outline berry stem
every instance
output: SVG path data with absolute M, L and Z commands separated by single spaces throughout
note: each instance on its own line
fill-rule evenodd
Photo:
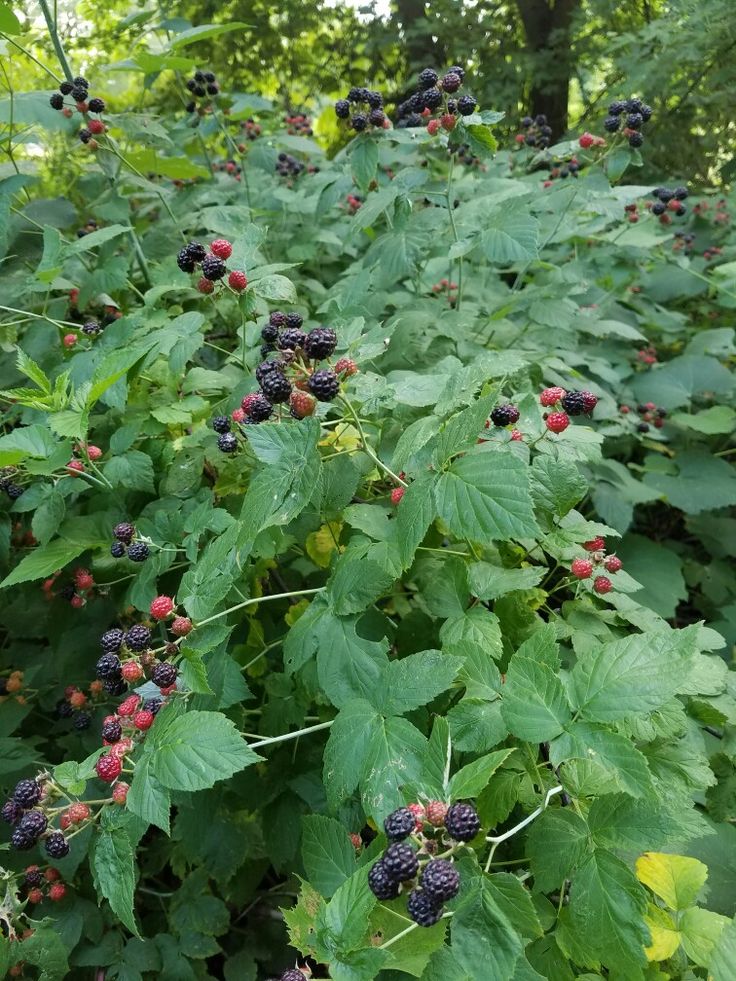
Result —
M 487 836 L 485 840 L 492 845 L 484 869 L 487 873 L 490 869 L 495 851 L 498 845 L 504 841 L 512 837 L 533 821 L 545 811 L 552 797 L 564 791 L 563 785 L 558 785 L 548 790 L 543 803 L 524 819 L 509 830 L 498 836 Z
M 247 606 L 259 603 L 294 597 L 299 597 L 309 595 L 314 595 L 323 592 L 326 587 L 318 587 L 304 590 L 274 594 L 266 596 L 251 598 L 198 622 L 195 626 L 198 628 L 202 626 Z
M 307 727 L 292 733 L 284 734 L 280 736 L 266 738 L 247 745 L 253 749 L 263 746 L 291 740 L 298 738 L 303 735 L 329 728 L 334 724 L 334 719 L 330 721 Z
M 362 448 L 378 467 L 388 475 L 400 486 L 405 488 L 409 485 L 397 475 L 385 464 L 380 459 L 371 448 L 367 441 L 366 436 L 359 418 L 352 405 L 346 397 L 342 396 L 340 400 L 349 411 L 361 437 Z
M 445 194 L 451 230 L 452 230 L 454 244 L 459 243 L 459 237 L 453 211 L 452 190 L 454 167 L 454 154 L 450 159 L 448 174 L 447 185 Z M 456 309 L 458 312 L 461 307 L 463 295 L 463 256 L 458 256 L 458 291 Z
M 68 61 L 58 34 L 57 25 L 52 15 L 48 5 L 47 0 L 39 0 L 39 4 L 46 22 L 50 37 L 58 59 L 67 80 L 71 82 L 74 76 L 70 65 Z
M 419 927 L 419 924 L 412 922 L 410 925 L 381 945 L 376 949 L 387 949 Z M 451 918 L 454 914 L 453 912 L 447 912 L 442 915 L 441 919 L 443 920 Z
M 30 311 L 21 310 L 2 305 L 0 305 L 0 309 L 7 312 L 19 314 L 23 316 L 46 321 L 61 329 L 68 326 L 79 330 L 79 324 L 65 321 L 59 321 L 42 314 L 37 314 Z

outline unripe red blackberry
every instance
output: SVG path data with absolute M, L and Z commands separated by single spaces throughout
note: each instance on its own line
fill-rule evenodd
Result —
M 406 488 L 401 486 L 393 489 L 390 496 L 391 502 L 393 506 L 398 506 L 403 498 Z
M 316 402 L 311 396 L 304 392 L 296 390 L 292 390 L 289 399 L 291 415 L 295 418 L 302 419 L 313 415 L 316 407 Z
M 314 396 L 320 401 L 327 402 L 334 400 L 339 391 L 339 382 L 334 372 L 328 369 L 323 369 L 313 373 L 309 379 L 308 383 L 309 389 Z
M 240 292 L 247 288 L 248 280 L 246 275 L 243 271 L 235 270 L 229 273 L 228 283 L 231 288 L 239 292 Z
M 420 926 L 425 927 L 429 927 L 439 922 L 442 916 L 442 906 L 437 904 L 427 893 L 418 889 L 410 891 L 407 901 L 407 911 L 410 918 Z
M 609 555 L 604 561 L 604 567 L 609 573 L 614 574 L 620 570 L 623 566 L 623 563 L 619 557 L 614 555 Z
M 114 802 L 119 805 L 124 805 L 126 802 L 128 792 L 130 788 L 128 784 L 124 782 L 118 782 L 112 790 L 112 797 Z
M 133 723 L 136 728 L 141 731 L 146 731 L 151 727 L 155 719 L 154 715 L 151 711 L 143 710 L 136 713 L 133 717 Z
M 56 902 L 63 900 L 66 894 L 66 886 L 62 883 L 58 882 L 53 884 L 49 889 L 48 896 L 51 901 Z
M 192 621 L 187 617 L 177 616 L 172 622 L 170 628 L 171 632 L 177 637 L 184 637 L 188 635 L 193 628 Z
M 119 758 L 111 754 L 107 754 L 100 757 L 97 762 L 95 769 L 99 778 L 108 783 L 112 783 L 119 776 L 122 771 L 122 763 Z
M 212 254 L 223 260 L 227 260 L 232 255 L 232 244 L 228 241 L 224 239 L 216 239 L 211 243 L 210 248 Z
M 76 802 L 70 806 L 67 812 L 71 822 L 77 824 L 89 819 L 91 812 L 89 806 L 82 802 Z
M 571 571 L 574 576 L 579 579 L 589 578 L 592 574 L 594 566 L 590 560 L 582 558 L 575 558 L 571 564 Z
M 434 827 L 444 827 L 445 819 L 448 809 L 448 805 L 440 801 L 430 801 L 426 806 L 426 820 Z
M 545 421 L 546 423 L 547 429 L 554 433 L 562 433 L 569 425 L 570 421 L 568 415 L 564 412 L 555 412 L 548 415 Z
M 606 576 L 597 576 L 593 583 L 593 588 L 596 593 L 603 595 L 611 591 L 613 587 L 611 582 Z
M 39 904 L 44 900 L 44 895 L 41 889 L 37 888 L 33 888 L 28 891 L 27 897 L 29 902 L 35 905 Z
M 121 676 L 129 684 L 134 683 L 143 677 L 143 668 L 137 661 L 131 660 L 122 664 L 121 669 Z
M 589 552 L 596 552 L 605 549 L 605 539 L 601 536 L 596 536 L 596 537 L 583 543 L 583 548 Z
M 580 393 L 583 399 L 584 411 L 587 413 L 591 413 L 595 408 L 598 401 L 598 397 L 592 393 L 586 390 L 584 390 Z
M 336 374 L 342 374 L 348 377 L 357 373 L 359 369 L 355 361 L 349 358 L 341 358 L 335 364 L 334 369 Z

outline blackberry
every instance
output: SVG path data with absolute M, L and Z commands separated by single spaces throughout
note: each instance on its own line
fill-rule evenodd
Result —
M 195 79 L 189 79 L 186 83 L 186 87 L 190 92 L 194 92 L 197 87 L 197 83 Z
M 204 80 L 209 83 L 212 83 L 216 81 L 216 74 L 210 71 L 206 71 L 203 76 Z
M 104 723 L 101 732 L 102 738 L 109 743 L 114 743 L 119 741 L 122 736 L 122 726 L 117 720 L 113 720 Z
M 387 816 L 384 822 L 384 830 L 387 837 L 390 841 L 401 841 L 408 837 L 415 830 L 416 824 L 416 818 L 408 808 L 404 807 L 396 810 Z
M 236 452 L 238 448 L 238 442 L 237 437 L 232 433 L 228 432 L 220 435 L 217 441 L 218 448 L 221 452 L 230 454 Z
M 97 321 L 91 320 L 84 323 L 81 329 L 84 334 L 88 336 L 95 336 L 101 333 L 103 328 L 101 326 Z
M 88 93 L 88 89 L 75 85 L 71 91 L 71 95 L 72 99 L 76 102 L 83 102 L 87 99 Z
M 93 719 L 89 713 L 80 711 L 75 715 L 73 724 L 76 729 L 81 731 L 89 728 Z M 115 685 L 121 684 L 121 681 L 116 681 Z M 105 682 L 107 685 L 109 682 Z
M 608 112 L 610 116 L 618 116 L 627 110 L 627 104 L 625 101 L 617 100 L 610 104 L 608 108 Z
M 673 191 L 668 188 L 662 187 L 664 188 L 658 188 L 655 196 L 661 201 L 666 204 L 675 196 Z
M 65 80 L 59 86 L 59 91 L 64 95 L 70 94 L 74 86 L 72 82 Z
M 101 680 L 111 679 L 118 680 L 121 676 L 121 662 L 118 656 L 114 653 L 110 652 L 102 655 L 98 660 L 96 664 L 96 677 Z
M 440 85 L 445 92 L 453 93 L 457 91 L 463 82 L 457 73 L 450 71 L 441 80 Z
M 220 90 L 218 85 L 214 83 L 211 83 L 206 86 L 207 95 L 214 96 L 218 94 Z
M 350 124 L 355 131 L 359 132 L 364 131 L 368 124 L 368 117 L 363 113 L 355 113 L 350 120 Z
M 407 901 L 407 911 L 410 918 L 420 926 L 425 927 L 429 927 L 435 924 L 441 919 L 442 913 L 442 907 L 434 902 L 430 896 L 420 890 L 413 890 L 409 895 Z
M 41 797 L 41 788 L 35 779 L 23 779 L 16 784 L 13 794 L 13 800 L 22 807 L 27 808 L 32 807 L 40 801 Z
M 196 101 L 191 101 L 186 104 L 185 109 L 186 113 L 194 113 L 196 110 Z
M 628 100 L 627 99 L 625 107 L 627 112 L 632 113 L 639 113 L 643 105 L 640 99 L 636 98 L 632 98 Z
M 522 128 L 530 128 L 533 124 L 533 120 L 531 116 L 526 116 L 521 119 L 521 124 Z
M 12 847 L 18 850 L 28 850 L 34 846 L 36 839 L 30 835 L 21 831 L 20 828 L 16 828 L 11 835 L 11 843 Z
M 267 323 L 261 330 L 261 336 L 262 340 L 268 343 L 272 343 L 277 340 L 279 331 L 277 327 L 271 323 Z
M 305 974 L 297 968 L 285 970 L 279 977 L 278 981 L 305 981 Z
M 333 371 L 327 369 L 323 369 L 313 373 L 309 379 L 308 386 L 310 391 L 319 401 L 326 402 L 332 401 L 337 396 L 339 389 L 339 382 L 337 377 Z
M 268 419 L 272 414 L 273 410 L 273 406 L 264 395 L 257 393 L 251 403 L 249 411 L 249 416 L 252 421 L 256 423 L 262 422 Z
M 454 864 L 445 859 L 433 859 L 424 867 L 421 878 L 421 886 L 425 893 L 438 904 L 452 899 L 458 894 L 460 882 L 459 874 Z
M 279 328 L 284 328 L 287 324 L 287 315 L 281 311 L 275 311 L 270 314 L 269 323 Z
M 450 837 L 458 841 L 469 841 L 473 839 L 480 829 L 481 824 L 477 813 L 473 805 L 466 803 L 455 803 L 448 809 L 445 819 L 445 827 Z
M 455 74 L 459 76 L 462 82 L 465 77 L 465 70 L 461 66 L 455 65 L 448 68 L 447 74 Z
M 627 127 L 634 130 L 639 130 L 644 121 L 641 113 L 630 113 L 626 119 L 626 123 Z
M 575 416 L 583 414 L 586 410 L 586 401 L 585 394 L 580 391 L 571 391 L 562 396 L 561 403 L 562 408 L 568 415 Z
M 149 628 L 142 624 L 138 624 L 131 627 L 125 634 L 124 643 L 129 650 L 139 652 L 148 647 L 151 641 L 151 632 Z
M 214 431 L 221 434 L 225 434 L 230 432 L 231 426 L 230 419 L 226 416 L 218 416 L 213 419 L 212 426 Z
M 126 522 L 120 522 L 115 525 L 113 529 L 113 536 L 126 544 L 130 543 L 135 533 L 135 529 L 132 523 Z
M 689 194 L 688 188 L 684 186 L 680 186 L 675 188 L 673 193 L 675 198 L 680 201 L 682 201 L 688 198 Z
M 192 241 L 185 247 L 188 249 L 191 256 L 197 264 L 203 261 L 207 255 L 207 251 L 204 245 L 196 241 Z
M 21 819 L 18 825 L 18 831 L 30 837 L 35 841 L 46 830 L 48 823 L 46 816 L 41 811 L 35 810 L 30 810 Z
M 426 68 L 418 75 L 418 85 L 421 90 L 426 90 L 436 85 L 439 77 L 437 72 L 431 68 Z
M 471 115 L 475 110 L 477 106 L 477 102 L 474 97 L 467 95 L 459 97 L 458 104 L 458 109 L 461 115 L 466 116 Z
M 261 385 L 263 393 L 270 403 L 274 404 L 288 401 L 292 388 L 291 382 L 280 372 L 271 372 L 265 376 Z
M 440 90 L 434 86 L 425 90 L 423 94 L 423 99 L 424 107 L 432 110 L 437 108 L 442 102 L 442 94 Z
M 303 324 L 303 318 L 301 314 L 296 311 L 293 311 L 285 315 L 285 327 L 295 329 L 300 329 Z
M 108 694 L 116 696 L 125 693 L 127 690 L 127 683 L 120 677 L 115 678 L 109 678 L 103 681 L 103 687 Z
M 111 544 L 110 549 L 110 554 L 115 558 L 119 558 L 123 557 L 126 553 L 126 548 L 124 543 L 117 540 Z
M 57 715 L 60 719 L 71 718 L 74 713 L 74 709 L 66 699 L 61 699 L 56 706 L 56 711 Z
M 56 92 L 50 96 L 49 103 L 53 109 L 58 110 L 62 109 L 64 104 L 63 96 L 60 93 Z
M 634 148 L 638 148 L 642 146 L 644 142 L 644 136 L 639 132 L 634 132 L 630 135 L 628 140 L 630 147 Z
M 7 824 L 15 824 L 19 819 L 23 813 L 22 808 L 15 800 L 11 799 L 5 803 L 0 811 L 0 816 Z
M 407 881 L 415 877 L 418 871 L 418 859 L 415 849 L 410 845 L 404 842 L 393 842 L 386 850 L 383 856 L 382 861 L 387 872 L 393 879 L 400 882 Z
M 262 362 L 256 367 L 255 372 L 256 379 L 260 384 L 267 375 L 273 372 L 283 372 L 283 366 L 280 361 L 272 360 Z
M 208 254 L 202 261 L 202 274 L 204 278 L 210 281 L 217 281 L 221 279 L 225 276 L 227 269 L 225 261 L 212 254 Z
M 347 119 L 350 114 L 350 102 L 345 99 L 337 100 L 334 105 L 336 116 L 341 119 Z
M 157 714 L 163 705 L 163 701 L 160 697 L 156 696 L 144 702 L 143 710 L 148 711 L 155 715 Z
M 12 500 L 16 500 L 24 494 L 24 488 L 14 483 L 9 483 L 5 489 L 6 495 Z
M 503 427 L 517 422 L 520 417 L 520 412 L 516 406 L 509 404 L 504 404 L 493 409 L 491 413 L 491 420 L 496 427 Z
M 73 84 L 76 86 L 81 87 L 88 90 L 89 88 L 89 83 L 86 77 L 78 76 L 73 79 Z
M 149 557 L 149 548 L 147 544 L 141 541 L 135 541 L 128 548 L 128 557 L 131 561 L 138 562 L 143 562 Z
M 383 127 L 386 117 L 385 112 L 381 109 L 372 109 L 369 115 L 369 121 L 372 126 Z
M 79 132 L 78 136 L 81 142 L 85 144 L 89 143 L 92 137 L 91 131 L 87 128 L 82 128 Z
M 64 857 L 69 853 L 70 847 L 63 833 L 57 831 L 50 834 L 47 838 L 45 844 L 45 849 L 50 858 L 56 859 L 60 859 Z
M 330 328 L 323 327 L 319 328 L 315 328 L 307 334 L 304 344 L 304 349 L 305 353 L 308 357 L 316 360 L 328 357 L 334 353 L 337 343 L 337 336 L 334 330 Z
M 638 432 L 643 433 L 649 432 L 650 428 L 649 423 L 642 422 L 636 426 Z
M 668 414 L 666 409 L 662 408 L 658 408 L 656 411 L 657 416 L 662 419 L 666 418 Z
M 294 350 L 303 347 L 306 335 L 303 331 L 297 328 L 290 328 L 288 327 L 281 331 L 277 341 L 277 345 L 280 350 Z
M 381 900 L 389 900 L 397 897 L 399 893 L 399 883 L 389 875 L 382 859 L 379 859 L 370 869 L 368 875 L 368 883 L 369 887 L 375 896 Z
M 368 90 L 366 100 L 367 103 L 371 109 L 379 109 L 383 108 L 383 96 L 378 91 Z
M 190 273 L 194 271 L 195 267 L 195 260 L 191 254 L 189 246 L 186 246 L 180 250 L 177 256 L 177 265 L 183 272 Z
M 357 103 L 358 102 L 364 102 L 367 100 L 368 90 L 363 87 L 353 87 L 349 90 L 347 98 L 349 102 Z
M 620 127 L 620 118 L 617 116 L 607 116 L 603 122 L 603 126 L 606 131 L 612 133 L 617 131 Z
M 177 669 L 173 664 L 166 662 L 159 662 L 153 669 L 151 675 L 151 680 L 160 688 L 166 688 L 173 684 L 176 680 L 177 674 Z
M 30 866 L 26 869 L 24 879 L 25 885 L 29 887 L 40 886 L 43 881 L 43 876 L 37 866 Z
M 96 97 L 89 100 L 88 105 L 88 111 L 98 114 L 103 113 L 106 107 L 104 100 L 100 98 Z
M 657 216 L 664 214 L 667 209 L 665 204 L 661 201 L 657 201 L 652 205 L 651 209 L 651 213 Z

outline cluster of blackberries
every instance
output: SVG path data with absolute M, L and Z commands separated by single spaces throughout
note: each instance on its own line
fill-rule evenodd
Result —
M 210 71 L 206 71 L 197 70 L 192 77 L 186 83 L 186 88 L 194 98 L 186 104 L 186 111 L 193 114 L 197 108 L 196 98 L 209 100 L 213 97 L 218 95 L 220 90 L 214 73 Z
M 96 674 L 108 694 L 119 695 L 126 691 L 128 684 L 135 684 L 143 678 L 146 671 L 150 672 L 150 680 L 160 688 L 166 690 L 175 684 L 178 672 L 175 665 L 166 660 L 160 661 L 149 649 L 152 639 L 151 629 L 144 624 L 135 624 L 125 631 L 117 627 L 107 630 L 99 640 L 103 652 L 96 664 Z M 175 655 L 179 652 L 176 644 L 167 644 L 164 649 L 166 656 Z
M 66 887 L 58 870 L 50 866 L 43 871 L 36 865 L 26 867 L 24 874 L 23 884 L 28 902 L 37 905 L 47 898 L 55 903 L 61 901 L 66 895 Z M 86 805 L 77 805 L 81 807 L 86 807 Z
M 539 149 L 544 149 L 550 146 L 552 141 L 552 130 L 548 123 L 547 116 L 543 114 L 539 114 L 534 117 L 526 116 L 521 119 L 521 126 L 525 132 L 517 134 L 516 139 L 517 144 Z
M 457 96 L 458 90 L 462 87 L 466 72 L 461 66 L 453 65 L 441 76 L 434 68 L 426 68 L 419 74 L 417 91 L 408 99 L 397 106 L 397 128 L 412 128 L 423 126 L 428 118 L 436 112 L 437 118 L 426 123 L 433 136 L 441 127 L 449 131 L 453 129 L 458 116 L 468 116 L 475 112 L 478 104 L 475 98 L 467 94 Z
M 89 83 L 84 77 L 78 76 L 71 81 L 65 80 L 59 85 L 59 91 L 52 94 L 49 100 L 50 104 L 53 108 L 62 112 L 67 118 L 71 118 L 73 111 L 72 106 L 65 103 L 65 96 L 70 96 L 74 103 L 77 111 L 86 116 L 90 113 L 98 115 L 104 111 L 106 107 L 103 99 L 97 97 L 89 98 Z M 94 137 L 105 132 L 107 128 L 101 119 L 88 119 L 87 123 L 78 133 L 79 140 L 92 149 L 96 149 L 98 145 Z
M 144 562 L 149 556 L 149 546 L 143 541 L 134 539 L 136 532 L 134 526 L 127 522 L 122 522 L 115 525 L 113 529 L 114 540 L 110 548 L 110 554 L 115 558 L 121 558 L 125 556 L 133 562 Z
M 617 100 L 611 103 L 608 108 L 608 115 L 604 120 L 603 125 L 605 130 L 610 133 L 615 133 L 621 130 L 624 136 L 628 138 L 629 145 L 633 148 L 641 147 L 645 141 L 641 131 L 645 123 L 649 121 L 653 113 L 652 108 L 637 98 L 631 98 L 627 100 Z
M 202 275 L 197 285 L 198 291 L 206 294 L 213 293 L 215 283 L 223 279 L 228 273 L 226 261 L 232 254 L 232 246 L 230 242 L 224 239 L 216 239 L 211 243 L 209 253 L 202 243 L 192 241 L 180 250 L 177 256 L 177 264 L 182 271 L 188 273 L 194 272 L 196 266 L 200 266 Z M 247 287 L 247 278 L 244 272 L 237 270 L 232 270 L 228 276 L 228 287 L 237 292 L 241 292 Z
M 569 177 L 577 178 L 580 170 L 580 164 L 576 157 L 572 157 L 569 161 L 564 161 L 557 159 L 548 162 L 549 172 L 548 178 L 542 183 L 545 188 L 551 186 L 556 179 L 566 179 Z
M 284 118 L 287 130 L 290 135 L 299 135 L 309 137 L 313 135 L 312 121 L 309 115 L 302 113 L 296 113 L 294 114 L 287 114 Z
M 384 830 L 390 843 L 381 857 L 370 868 L 368 878 L 369 888 L 379 900 L 390 900 L 399 896 L 403 884 L 412 883 L 407 899 L 407 911 L 411 919 L 422 927 L 429 927 L 441 920 L 444 903 L 454 898 L 459 892 L 460 878 L 454 863 L 446 858 L 433 858 L 440 847 L 473 840 L 480 830 L 480 820 L 474 805 L 467 803 L 455 803 L 449 807 L 442 802 L 432 801 L 425 806 L 416 803 L 392 812 L 384 821 Z M 407 841 L 411 836 L 414 845 Z
M 56 702 L 56 713 L 59 719 L 71 719 L 75 729 L 82 731 L 88 729 L 91 723 L 92 717 L 88 710 L 90 702 L 89 697 L 75 685 L 69 685 L 64 692 L 64 697 Z M 93 681 L 90 685 L 90 695 L 97 696 L 105 689 L 101 681 Z
M 544 389 L 540 395 L 540 404 L 546 408 L 556 408 L 553 413 L 545 413 L 543 417 L 548 430 L 554 433 L 562 433 L 570 424 L 570 416 L 591 415 L 597 404 L 598 398 L 592 393 L 588 391 L 568 391 L 558 386 Z
M 448 153 L 456 156 L 457 162 L 469 167 L 474 167 L 478 169 L 485 169 L 485 166 L 480 158 L 474 154 L 468 144 L 464 143 L 457 146 L 451 144 L 448 148 Z
M 305 163 L 285 151 L 282 151 L 278 154 L 275 166 L 275 172 L 278 176 L 288 178 L 293 178 L 297 177 L 307 170 L 311 170 Z
M 336 115 L 339 120 L 345 120 L 349 126 L 357 132 L 373 128 L 385 128 L 389 125 L 384 109 L 383 97 L 379 92 L 363 87 L 352 87 L 346 99 L 341 99 L 335 102 L 334 107 Z
M 262 127 L 253 118 L 249 118 L 241 123 L 241 130 L 246 139 L 253 141 L 257 139 L 262 133 Z M 241 153 L 246 147 L 239 147 Z
M 680 231 L 675 231 L 673 238 L 672 249 L 677 252 L 684 251 L 690 253 L 694 245 L 696 237 L 694 233 L 684 233 Z M 713 255 L 720 254 L 721 250 L 715 247 L 710 247 L 710 249 L 706 249 L 703 254 L 707 260 Z
M 615 574 L 623 567 L 623 563 L 619 557 L 614 554 L 607 554 L 605 538 L 599 536 L 583 543 L 583 548 L 589 556 L 575 558 L 571 564 L 570 571 L 575 578 L 581 581 L 591 578 L 596 568 L 602 568 L 610 574 Z M 613 584 L 607 576 L 598 575 L 593 579 L 592 586 L 593 591 L 600 595 L 604 595 L 612 590 Z
M 635 426 L 638 432 L 643 434 L 649 432 L 652 424 L 657 429 L 663 428 L 667 414 L 667 410 L 661 407 L 657 407 L 655 403 L 650 402 L 637 405 L 635 410 L 641 421 Z M 628 415 L 631 411 L 630 407 L 624 404 L 620 406 L 619 411 L 624 415 Z
M 215 173 L 226 173 L 232 176 L 237 180 L 241 179 L 242 168 L 236 161 L 231 158 L 221 161 L 216 161 L 212 163 L 212 171 Z
M 656 187 L 652 193 L 654 201 L 648 204 L 653 215 L 660 217 L 660 221 L 670 218 L 665 212 L 672 212 L 678 216 L 684 216 L 687 210 L 682 202 L 690 196 L 687 187 L 679 186 L 673 189 L 662 187 Z
M 17 472 L 14 467 L 0 468 L 0 490 L 4 492 L 11 501 L 17 500 L 24 492 L 25 488 L 14 482 L 13 478 Z
M 443 295 L 446 296 L 449 306 L 453 308 L 457 305 L 457 297 L 458 283 L 444 278 L 438 282 L 433 284 L 431 288 L 432 292 L 435 296 Z
M 44 797 L 44 791 L 41 783 L 35 779 L 22 779 L 17 783 L 12 796 L 2 807 L 0 814 L 5 821 L 14 827 L 11 837 L 11 846 L 18 850 L 30 850 L 43 835 L 47 854 L 54 859 L 62 858 L 69 853 L 69 845 L 62 832 L 49 828 L 49 822 L 44 810 L 37 807 Z

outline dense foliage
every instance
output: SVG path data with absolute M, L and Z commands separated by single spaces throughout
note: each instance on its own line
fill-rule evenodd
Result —
M 0 174 L 0 244 L 3 256 L 0 471 L 1 513 L 0 781 L 5 789 L 0 964 L 12 977 L 188 978 L 476 981 L 731 979 L 736 961 L 736 698 L 732 654 L 736 642 L 734 328 L 736 265 L 729 190 L 692 181 L 661 149 L 671 121 L 657 94 L 624 77 L 580 130 L 561 142 L 543 116 L 504 115 L 457 51 L 416 78 L 394 78 L 396 103 L 347 76 L 320 117 L 236 88 L 221 50 L 241 24 L 196 25 L 142 10 L 113 32 L 133 39 L 125 70 L 139 101 L 109 105 L 101 55 L 76 63 L 43 1 L 50 43 L 30 45 L 11 9 L 0 6 L 0 28 L 15 51 L 1 115 L 7 163 Z M 37 86 L 17 91 L 23 63 Z

